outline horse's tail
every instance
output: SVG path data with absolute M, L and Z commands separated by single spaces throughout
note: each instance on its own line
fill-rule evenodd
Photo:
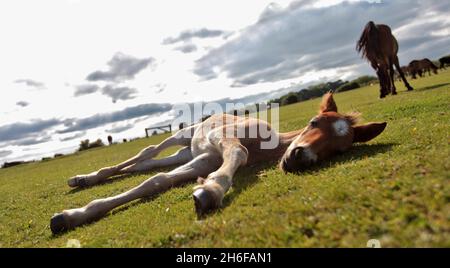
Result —
M 357 43 L 356 50 L 360 53 L 361 53 L 363 57 L 367 58 L 369 54 L 372 54 L 379 55 L 379 33 L 378 29 L 373 21 L 369 21 L 366 25 L 362 33 L 360 38 Z

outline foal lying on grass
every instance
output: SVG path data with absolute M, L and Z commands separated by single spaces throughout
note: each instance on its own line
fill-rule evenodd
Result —
M 372 123 L 355 127 L 357 116 L 339 114 L 331 92 L 323 96 L 318 115 L 313 118 L 305 128 L 285 133 L 278 133 L 265 121 L 254 118 L 240 117 L 224 114 L 213 116 L 203 122 L 179 131 L 156 146 L 149 146 L 132 158 L 112 167 L 106 167 L 87 175 L 79 175 L 69 179 L 68 184 L 72 187 L 83 187 L 97 184 L 111 176 L 151 170 L 152 168 L 176 165 L 181 165 L 170 172 L 156 174 L 136 187 L 121 194 L 106 198 L 94 200 L 84 207 L 66 210 L 53 216 L 49 225 L 53 233 L 58 233 L 98 219 L 114 208 L 139 198 L 153 196 L 176 186 L 202 178 L 200 185 L 196 186 L 193 195 L 196 211 L 199 216 L 220 207 L 224 196 L 231 186 L 233 176 L 239 167 L 260 162 L 280 160 L 280 168 L 285 172 L 297 172 L 338 152 L 345 152 L 356 142 L 366 142 L 378 136 L 386 127 L 386 123 Z M 248 133 L 252 129 L 267 129 L 269 134 L 264 139 L 259 131 L 255 138 L 240 138 L 236 133 Z M 170 157 L 154 159 L 164 149 L 177 145 L 185 146 Z M 264 148 L 263 144 L 269 140 L 276 141 L 274 148 Z

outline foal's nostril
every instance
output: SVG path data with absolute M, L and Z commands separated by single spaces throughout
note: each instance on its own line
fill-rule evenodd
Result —
M 284 156 L 280 164 L 282 170 L 286 172 L 292 172 L 298 169 L 299 160 L 301 159 L 304 148 L 300 147 L 297 147 L 289 151 L 288 155 Z
M 295 159 L 300 159 L 301 155 L 303 151 L 303 148 L 301 147 L 298 147 L 294 148 L 291 152 L 291 157 L 293 157 Z

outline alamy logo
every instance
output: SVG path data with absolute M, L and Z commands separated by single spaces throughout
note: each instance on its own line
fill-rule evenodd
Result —
M 172 126 L 176 126 L 183 125 L 187 122 L 200 122 L 204 119 L 212 115 L 228 113 L 232 110 L 234 115 L 269 122 L 269 124 L 235 124 L 234 118 L 230 117 L 217 117 L 214 124 L 210 125 L 206 124 L 201 127 L 204 134 L 208 133 L 218 126 L 225 126 L 218 131 L 214 131 L 214 138 L 257 138 L 261 139 L 260 145 L 261 149 L 273 149 L 277 147 L 279 143 L 277 132 L 279 128 L 279 107 L 278 103 L 271 103 L 270 108 L 265 103 L 249 105 L 245 105 L 242 103 L 230 103 L 222 104 L 211 102 L 212 103 L 178 104 L 173 107 L 173 110 L 177 116 L 172 123 Z M 193 134 L 190 130 L 181 134 L 186 138 L 190 138 Z

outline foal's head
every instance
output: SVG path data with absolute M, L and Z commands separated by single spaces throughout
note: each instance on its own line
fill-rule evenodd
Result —
M 320 108 L 319 114 L 311 119 L 307 127 L 305 127 L 301 133 L 290 145 L 281 159 L 280 168 L 286 172 L 295 172 L 307 167 L 319 161 L 327 158 L 337 153 L 346 151 L 351 147 L 353 143 L 369 141 L 379 135 L 386 128 L 386 123 L 370 123 L 365 125 L 355 126 L 357 122 L 357 115 L 347 115 L 339 114 L 331 93 L 327 93 L 323 98 Z

